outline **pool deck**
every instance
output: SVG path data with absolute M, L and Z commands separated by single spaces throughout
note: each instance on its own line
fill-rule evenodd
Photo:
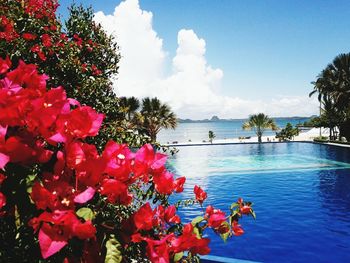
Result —
M 244 260 L 232 258 L 223 257 L 215 256 L 201 256 L 201 262 L 210 263 L 260 263 L 255 261 Z

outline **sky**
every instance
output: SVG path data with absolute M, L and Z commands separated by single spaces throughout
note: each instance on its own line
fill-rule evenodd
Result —
M 331 62 L 336 55 L 349 52 L 350 26 L 350 0 L 312 0 L 308 1 L 300 0 L 190 0 L 103 0 L 75 0 L 85 6 L 92 6 L 95 12 L 95 21 L 101 24 L 108 33 L 114 35 L 119 46 L 121 55 L 120 70 L 113 87 L 119 96 L 135 96 L 140 98 L 148 96 L 156 96 L 170 105 L 174 112 L 181 118 L 204 119 L 216 115 L 222 118 L 245 118 L 251 114 L 262 112 L 275 117 L 308 116 L 318 113 L 318 99 L 307 97 L 313 87 L 311 83 L 326 65 Z M 60 2 L 59 12 L 63 18 L 67 17 L 67 8 L 73 1 L 64 0 Z

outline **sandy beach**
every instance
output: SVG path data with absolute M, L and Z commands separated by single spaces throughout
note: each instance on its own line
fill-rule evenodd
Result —
M 209 140 L 203 141 L 179 142 L 166 144 L 165 145 L 171 146 L 192 145 L 197 145 L 224 144 L 245 143 L 256 143 L 258 142 L 258 138 L 259 137 L 256 136 L 252 137 L 248 138 L 250 139 L 229 138 L 225 139 L 219 139 L 215 140 L 215 138 L 212 143 Z M 304 132 L 302 132 L 291 141 L 313 141 L 313 139 L 320 136 L 320 128 L 313 128 L 308 131 Z M 270 143 L 279 142 L 279 140 L 275 138 L 275 135 L 272 135 L 268 136 L 262 136 L 262 142 L 266 143 L 267 142 L 272 142 Z M 321 135 L 324 136 L 328 136 L 329 134 L 329 129 L 327 128 L 321 128 Z

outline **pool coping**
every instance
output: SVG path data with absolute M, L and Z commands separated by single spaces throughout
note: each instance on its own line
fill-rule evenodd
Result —
M 231 258 L 218 256 L 211 255 L 207 255 L 205 256 L 201 256 L 201 262 L 208 263 L 261 263 L 257 261 L 244 260 L 242 259 Z
M 172 144 L 166 144 L 163 146 L 172 147 L 185 147 L 190 146 L 188 147 L 195 146 L 208 146 L 227 145 L 237 145 L 256 144 L 272 144 L 291 143 L 307 143 L 324 145 L 340 147 L 350 148 L 350 145 L 345 144 L 341 144 L 326 142 L 305 141 L 304 141 L 303 140 L 299 141 L 294 141 L 274 142 L 260 142 L 262 143 L 256 142 L 230 142 L 210 143 L 198 143 Z
M 165 144 L 162 146 L 176 147 L 181 146 L 179 147 L 194 146 L 205 146 L 228 145 L 236 145 L 255 144 L 272 144 L 291 143 L 310 143 L 325 144 L 311 141 L 286 141 L 284 142 L 260 142 L 262 143 L 256 142 L 229 142 L 211 143 L 186 143 L 180 144 L 182 143 L 176 144 Z M 338 143 L 337 146 L 339 145 Z

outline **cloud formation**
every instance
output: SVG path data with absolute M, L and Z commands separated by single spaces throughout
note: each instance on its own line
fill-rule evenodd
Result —
M 202 119 L 217 115 L 221 118 L 244 118 L 253 113 L 263 112 L 273 116 L 307 116 L 317 113 L 317 100 L 304 97 L 292 96 L 286 97 L 275 96 L 270 101 L 258 100 L 249 100 L 236 97 L 230 97 L 220 94 L 221 84 L 224 74 L 222 69 L 210 67 L 206 58 L 206 41 L 198 36 L 192 29 L 181 29 L 178 33 L 176 54 L 171 61 L 171 73 L 163 72 L 169 57 L 163 46 L 163 41 L 157 34 L 152 25 L 153 14 L 140 8 L 138 0 L 127 0 L 116 6 L 113 14 L 105 14 L 100 11 L 95 14 L 95 20 L 100 23 L 108 33 L 114 35 L 120 48 L 121 55 L 120 68 L 118 78 L 115 82 L 115 92 L 121 96 L 135 96 L 141 98 L 147 96 L 156 96 L 169 104 L 179 117 L 183 118 Z

